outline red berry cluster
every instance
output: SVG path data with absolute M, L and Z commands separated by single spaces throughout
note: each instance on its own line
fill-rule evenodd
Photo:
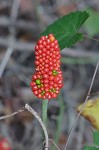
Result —
M 49 34 L 48 36 L 42 36 L 38 41 L 37 45 L 35 47 L 35 59 L 36 71 L 34 75 L 32 77 L 32 83 L 31 81 L 30 85 L 34 94 L 35 95 L 39 98 L 46 99 L 56 98 L 60 90 L 60 87 L 61 89 L 63 85 L 62 81 L 63 83 L 62 71 L 60 69 L 60 63 L 61 65 L 60 58 L 61 58 L 59 44 L 58 46 L 58 42 L 55 38 L 53 34 Z

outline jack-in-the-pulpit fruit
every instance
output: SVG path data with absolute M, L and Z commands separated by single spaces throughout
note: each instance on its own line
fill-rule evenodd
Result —
M 48 36 L 42 36 L 38 41 L 36 46 L 35 47 L 35 71 L 37 71 L 33 74 L 32 79 L 32 83 L 31 81 L 30 85 L 34 94 L 35 95 L 39 98 L 46 99 L 56 98 L 59 93 L 60 90 L 63 86 L 63 79 L 62 72 L 60 68 L 61 63 L 60 59 L 61 57 L 60 50 L 58 42 L 55 38 L 53 34 L 49 34 Z

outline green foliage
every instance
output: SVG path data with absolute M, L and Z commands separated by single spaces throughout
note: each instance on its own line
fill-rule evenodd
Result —
M 84 150 L 99 150 L 99 131 L 94 131 L 93 134 L 93 138 L 94 146 L 84 146 Z
M 90 14 L 90 16 L 88 20 L 86 21 L 84 25 L 87 33 L 88 33 L 89 36 L 93 36 L 97 34 L 99 34 L 99 13 L 94 11 L 95 10 L 90 9 L 88 10 L 87 10 Z
M 93 140 L 94 144 L 99 146 L 99 131 L 94 131 L 93 134 Z
M 85 145 L 84 150 L 99 150 L 99 148 L 86 146 Z
M 76 11 L 62 17 L 56 21 L 52 24 L 48 26 L 46 30 L 41 34 L 41 36 L 44 35 L 48 35 L 49 33 L 53 33 L 56 39 L 58 40 L 60 47 L 61 50 L 66 47 L 69 47 L 73 45 L 77 42 L 83 39 L 83 35 L 82 34 L 78 32 L 83 23 L 84 23 L 89 16 L 89 14 L 88 13 L 84 11 L 85 12 Z

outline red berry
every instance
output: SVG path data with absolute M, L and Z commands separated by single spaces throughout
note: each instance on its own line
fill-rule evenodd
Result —
M 49 71 L 48 74 L 51 75 L 52 75 L 52 71 Z
M 46 99 L 46 96 L 44 95 L 43 94 L 42 99 Z
M 44 40 L 47 38 L 44 36 L 43 36 L 39 39 Z
M 39 51 L 37 50 L 39 50 L 39 46 L 37 44 L 35 47 L 35 50 Z
M 36 60 L 40 60 L 38 59 L 41 57 L 37 56 L 35 58 Z
M 35 65 L 39 65 L 39 61 L 35 61 Z
M 48 92 L 49 90 L 48 86 L 47 88 L 46 86 L 45 91 Z
M 59 94 L 59 91 L 56 91 L 56 94 Z
M 42 98 L 42 95 L 40 94 L 38 94 L 38 98 Z
M 49 84 L 44 84 L 44 87 L 49 87 Z
M 45 57 L 42 58 L 44 62 L 46 59 Z
M 49 80 L 53 80 L 54 78 L 54 76 L 52 74 L 50 77 L 49 75 Z
M 56 83 L 54 83 L 54 87 L 57 88 L 58 86 L 58 84 Z
M 40 57 L 39 62 L 42 63 L 43 61 L 42 57 L 41 59 Z
M 46 45 L 47 50 L 49 50 L 50 49 L 50 45 Z
M 52 81 L 50 81 L 50 85 L 54 85 L 54 82 Z
M 44 68 L 44 72 L 48 73 L 49 72 L 49 68 Z
M 53 66 L 50 66 L 49 69 L 50 70 L 52 71 L 54 68 Z
M 49 77 L 49 75 L 48 74 L 44 74 L 43 77 L 44 79 L 48 79 Z
M 36 95 L 38 95 L 38 91 L 36 91 L 38 90 L 34 91 L 34 95 L 38 96 Z
M 53 42 L 49 45 L 53 48 L 54 48 L 55 44 Z
M 46 41 L 43 41 L 42 45 L 43 45 L 45 48 L 47 44 Z
M 38 87 L 36 85 L 32 87 L 32 91 L 34 91 L 38 89 Z
M 43 49 L 43 45 L 41 43 L 39 46 L 39 49 L 43 50 L 41 49 Z
M 39 53 L 37 52 L 34 53 L 36 54 L 34 55 L 39 56 Z
M 54 82 L 59 83 L 60 79 L 60 77 L 56 76 L 54 78 Z
M 37 75 L 34 74 L 32 77 L 33 80 L 37 79 Z
M 48 100 L 51 99 L 51 95 L 48 95 L 47 98 Z
M 52 67 L 53 63 L 52 61 L 51 61 L 49 61 L 49 65 L 51 65 Z
M 52 37 L 54 35 L 51 33 L 47 36 Z
M 52 42 L 48 39 L 46 40 L 47 44 L 50 44 Z
M 58 44 L 58 41 L 56 40 L 53 41 L 55 42 L 53 43 Z
M 38 53 L 41 54 L 42 54 L 42 50 L 38 50 Z
M 49 61 L 48 59 L 45 59 L 45 64 L 50 62 Z
M 55 94 L 54 92 L 52 95 L 52 98 L 56 98 L 57 96 L 56 92 Z
M 54 50 L 54 48 L 50 48 L 50 52 L 53 52 Z
M 44 67 L 48 68 L 50 66 L 47 64 L 45 64 Z
M 48 59 L 50 59 L 50 56 L 48 55 L 45 57 Z
M 42 44 L 43 40 L 40 39 L 38 42 L 38 44 Z
M 37 84 L 35 82 L 31 82 L 30 85 L 32 87 Z
M 43 48 L 42 51 L 44 53 L 46 53 L 47 49 L 46 51 L 46 48 Z M 43 54 L 42 53 L 42 55 L 43 55 Z
M 44 84 L 46 84 L 50 81 L 47 79 L 46 79 L 44 80 Z
M 49 92 L 46 92 L 45 95 L 47 98 L 49 96 Z

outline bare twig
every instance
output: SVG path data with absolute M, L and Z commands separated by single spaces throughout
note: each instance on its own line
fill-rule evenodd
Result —
M 99 39 L 94 38 L 86 35 L 82 35 L 85 37 L 95 41 L 99 42 Z
M 61 150 L 59 148 L 53 139 L 49 139 L 50 142 L 59 150 Z M 45 141 L 42 143 L 45 144 Z
M 98 94 L 99 94 L 99 92 L 95 92 L 95 93 L 90 94 L 90 97 L 95 96 Z
M 47 143 L 49 143 L 48 134 L 45 126 L 43 122 L 35 110 L 27 104 L 24 105 L 26 106 L 22 108 L 11 114 L 2 116 L 1 115 L 0 120 L 3 120 L 13 116 L 19 113 L 24 111 L 26 109 L 27 110 L 35 116 L 35 117 L 39 122 L 44 132 L 45 136 L 45 150 L 48 150 L 49 146 L 48 148 L 49 144 Z M 55 143 L 54 142 L 54 144 L 55 144 Z
M 55 140 L 49 139 L 50 142 L 54 144 L 53 145 L 58 149 L 56 150 L 60 150 L 56 143 L 53 141 Z
M 38 115 L 36 111 L 31 107 L 27 104 L 25 105 L 25 109 L 26 109 L 36 117 L 36 118 L 39 122 L 44 132 L 45 136 L 45 150 L 48 150 L 49 143 L 48 145 L 49 142 L 48 141 L 48 134 L 45 126 L 42 120 L 41 119 Z
M 83 104 L 81 109 L 76 118 L 74 122 L 70 132 L 66 143 L 65 148 L 64 150 L 67 150 L 67 147 L 69 143 L 70 139 L 74 129 L 81 114 L 81 113 L 83 110 L 90 96 L 90 95 L 92 88 L 95 78 L 99 65 L 99 58 L 95 69 L 91 83 L 91 84 L 88 91 L 84 104 Z
M 5 115 L 0 117 L 0 120 L 3 120 L 11 117 L 19 113 L 24 111 L 24 108 L 22 108 L 20 109 L 15 112 L 11 114 Z

